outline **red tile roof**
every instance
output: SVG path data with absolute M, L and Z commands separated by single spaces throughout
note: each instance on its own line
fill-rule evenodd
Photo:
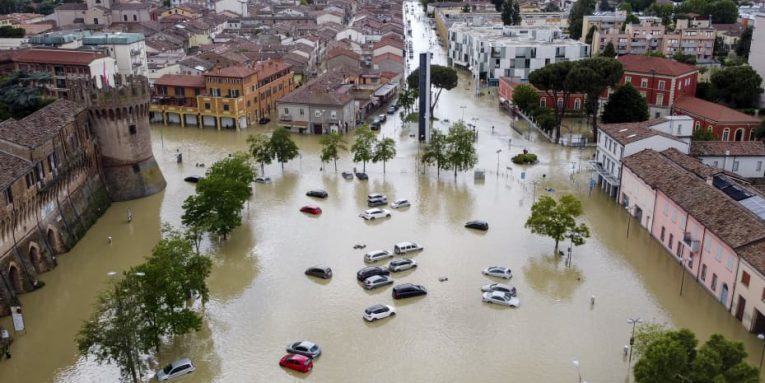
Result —
M 170 74 L 166 74 L 158 78 L 154 83 L 155 85 L 174 86 L 186 87 L 205 88 L 205 81 L 203 76 L 193 75 L 184 75 Z
M 653 70 L 657 75 L 678 76 L 699 70 L 694 66 L 677 62 L 669 59 L 642 55 L 624 55 L 617 58 L 617 60 L 622 63 L 625 72 L 652 73 Z
M 712 121 L 718 124 L 730 124 L 734 123 L 755 124 L 760 124 L 760 120 L 754 117 L 737 111 L 722 105 L 714 103 L 694 97 L 684 96 L 675 101 L 673 108 L 678 114 L 686 113 L 701 117 L 708 121 Z
M 106 57 L 103 53 L 74 50 L 54 49 L 28 49 L 16 52 L 13 56 L 13 61 L 23 63 L 59 64 L 64 65 L 88 65 L 94 60 Z
M 691 155 L 696 156 L 765 156 L 765 144 L 761 141 L 693 141 L 691 145 Z
M 210 71 L 204 75 L 227 77 L 242 78 L 246 78 L 256 73 L 255 70 L 243 65 L 234 65 L 223 68 L 217 68 Z
M 269 77 L 274 74 L 290 68 L 291 65 L 280 60 L 275 60 L 270 59 L 258 62 L 255 66 L 254 69 L 257 73 L 259 80 Z

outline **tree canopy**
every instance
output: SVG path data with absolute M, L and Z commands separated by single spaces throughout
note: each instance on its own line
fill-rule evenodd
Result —
M 610 40 L 604 48 L 602 55 L 604 57 L 610 58 L 614 58 L 618 55 L 613 44 Z
M 571 38 L 577 40 L 582 36 L 583 21 L 583 17 L 587 15 L 592 15 L 595 10 L 596 0 L 577 0 L 571 8 L 569 15 L 569 26 L 568 30 Z
M 734 47 L 735 52 L 737 56 L 748 60 L 752 41 L 753 31 L 753 26 L 748 26 L 742 33 L 739 39 L 736 43 Z
M 579 84 L 568 79 L 570 72 L 577 66 L 576 62 L 569 61 L 557 62 L 559 63 L 550 64 L 535 70 L 529 74 L 529 82 L 538 89 L 545 92 L 554 101 L 555 119 L 555 142 L 557 143 L 560 137 L 560 126 L 565 110 L 570 95 L 578 91 L 575 87 Z M 561 104 L 556 100 L 562 100 Z
M 433 116 L 433 111 L 443 90 L 450 90 L 454 88 L 458 85 L 458 78 L 456 70 L 452 68 L 438 65 L 431 64 L 430 71 L 431 86 L 437 90 L 431 100 L 430 111 L 430 115 Z M 407 78 L 408 89 L 413 90 L 417 95 L 421 91 L 419 88 L 419 68 L 416 68 Z
M 525 227 L 531 230 L 532 234 L 538 234 L 550 237 L 555 240 L 555 249 L 557 252 L 559 242 L 565 239 L 570 239 L 575 246 L 584 245 L 585 239 L 590 237 L 589 229 L 583 222 L 577 225 L 576 218 L 583 214 L 583 209 L 580 201 L 570 194 L 563 194 L 558 201 L 549 196 L 543 195 L 531 206 L 531 214 L 525 223 Z
M 371 131 L 367 125 L 364 125 L 356 129 L 355 140 L 351 147 L 351 152 L 353 155 L 353 162 L 362 162 L 363 166 L 363 172 L 365 172 L 365 165 L 374 158 L 374 153 L 376 138 L 375 134 Z
M 322 148 L 320 156 L 322 163 L 326 163 L 331 160 L 334 164 L 334 169 L 337 173 L 337 160 L 339 159 L 341 151 L 347 151 L 347 145 L 342 135 L 337 132 L 332 132 L 321 137 L 320 141 L 319 141 Z
M 721 70 L 714 72 L 711 77 L 711 83 L 715 90 L 714 92 L 719 100 L 735 108 L 744 108 L 756 106 L 758 100 L 763 91 L 762 84 L 763 78 L 747 64 L 742 66 L 726 67 Z
M 389 138 L 384 138 L 375 142 L 374 153 L 372 159 L 373 162 L 383 162 L 384 175 L 386 171 L 386 162 L 395 158 L 396 154 L 396 144 L 393 139 L 388 137 Z
M 281 164 L 282 170 L 285 163 L 299 156 L 299 151 L 296 143 L 292 140 L 290 132 L 284 128 L 277 128 L 272 134 L 270 140 L 270 147 L 276 160 Z
M 504 0 L 502 4 L 501 14 L 501 18 L 504 25 L 520 25 L 521 20 L 521 16 L 520 11 L 518 0 Z
M 622 76 L 623 72 L 623 66 L 619 61 L 613 58 L 605 57 L 596 57 L 583 60 L 577 62 L 575 67 L 569 74 L 567 80 L 571 85 L 570 86 L 586 96 L 584 106 L 586 114 L 591 117 L 591 124 L 593 135 L 593 139 L 597 141 L 597 117 L 599 106 L 600 95 L 609 87 L 615 86 Z
M 513 89 L 512 102 L 517 107 L 522 111 L 529 111 L 531 107 L 536 107 L 539 103 L 540 98 L 536 90 L 531 86 L 526 84 L 522 84 L 517 86 Z
M 630 84 L 628 83 L 617 88 L 609 97 L 604 109 L 602 116 L 602 122 L 607 123 L 638 122 L 648 120 L 649 116 L 648 105 L 645 98 Z
M 474 133 L 462 123 L 455 123 L 450 128 L 446 140 L 447 146 L 446 155 L 448 167 L 454 170 L 454 175 L 455 179 L 459 171 L 466 171 L 473 168 L 477 164 L 478 159 L 474 144 Z
M 431 165 L 435 164 L 437 169 L 437 176 L 440 176 L 440 169 L 448 169 L 447 144 L 447 136 L 437 129 L 432 129 L 429 142 L 425 145 L 421 159 L 421 162 L 426 165 Z
M 702 15 L 711 15 L 713 24 L 731 24 L 736 22 L 738 17 L 738 9 L 735 2 L 731 0 L 686 0 L 676 7 L 675 12 L 677 14 L 683 14 L 694 13 Z
M 18 119 L 22 118 L 38 110 L 54 101 L 54 99 L 41 96 L 41 88 L 52 80 L 48 73 L 40 72 L 30 72 L 16 71 L 6 75 L 0 79 L 0 120 L 4 120 L 11 117 Z
M 261 165 L 261 173 L 264 173 L 264 165 L 271 164 L 274 158 L 274 153 L 272 149 L 270 139 L 264 134 L 259 133 L 248 136 L 247 141 L 249 148 L 249 154 L 253 157 L 254 161 Z

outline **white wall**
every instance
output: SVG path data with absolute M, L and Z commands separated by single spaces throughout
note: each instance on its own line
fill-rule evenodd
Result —
M 765 14 L 757 14 L 755 17 L 755 26 L 753 33 L 750 52 L 748 62 L 757 72 L 761 77 L 765 78 Z M 760 97 L 760 105 L 765 107 L 765 97 Z
M 697 157 L 705 164 L 721 169 L 733 172 L 743 177 L 751 178 L 764 177 L 765 175 L 765 156 L 702 156 L 704 157 Z M 736 169 L 734 171 L 734 165 Z

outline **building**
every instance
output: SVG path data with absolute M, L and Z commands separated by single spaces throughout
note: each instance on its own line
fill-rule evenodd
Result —
M 697 158 L 707 165 L 734 173 L 742 177 L 751 178 L 756 178 L 765 177 L 765 168 L 763 168 L 763 162 L 765 162 L 765 144 L 761 141 L 695 141 L 691 144 L 690 155 Z
M 39 49 L 33 48 L 12 52 L 13 69 L 30 72 L 45 72 L 50 74 L 52 81 L 46 87 L 49 94 L 58 97 L 65 97 L 68 91 L 66 80 L 71 77 L 93 79 L 101 86 L 107 84 L 114 84 L 115 75 L 117 71 L 116 60 L 100 52 L 92 52 L 77 50 L 49 49 Z
M 585 42 L 591 28 L 595 28 L 595 31 L 600 31 L 621 30 L 622 27 L 626 19 L 626 12 L 620 11 L 614 12 L 601 12 L 590 15 L 583 16 L 582 25 L 582 34 L 579 40 Z M 594 52 L 600 52 L 601 40 L 595 39 L 593 34 L 592 47 Z
M 557 101 L 555 99 L 544 91 L 536 89 L 531 83 L 518 83 L 507 77 L 502 77 L 499 81 L 498 95 L 500 105 L 507 107 L 511 107 L 514 89 L 520 85 L 530 86 L 535 89 L 539 98 L 539 105 L 544 107 L 553 108 L 558 104 L 562 105 L 565 101 L 565 112 L 581 112 L 583 108 L 586 97 L 584 94 L 570 94 L 567 100 L 560 96 Z
M 354 86 L 352 82 L 358 75 L 345 68 L 336 68 L 325 73 L 303 85 L 278 101 L 279 125 L 302 133 L 307 131 L 314 134 L 325 134 L 331 132 L 347 133 L 351 129 L 355 127 L 358 116 L 358 109 L 352 93 Z
M 182 127 L 189 125 L 201 128 L 210 127 L 217 129 L 244 129 L 264 117 L 268 117 L 275 109 L 276 101 L 294 89 L 295 85 L 289 65 L 281 61 L 267 60 L 252 67 L 237 65 L 212 69 L 201 76 L 193 75 L 164 75 L 155 81 L 151 106 L 151 119 L 155 122 L 178 124 Z
M 518 82 L 526 82 L 531 71 L 553 63 L 565 61 L 574 61 L 589 57 L 589 46 L 582 42 L 564 38 L 560 30 L 555 28 L 533 27 L 497 27 L 491 26 L 483 27 L 473 26 L 463 23 L 456 23 L 449 29 L 448 58 L 449 65 L 463 67 L 471 71 L 474 79 L 486 80 L 491 85 L 498 85 L 500 77 L 509 77 Z
M 664 247 L 686 270 L 690 277 L 696 280 L 750 331 L 761 333 L 765 330 L 765 304 L 762 300 L 765 284 L 765 198 L 735 175 L 706 165 L 670 148 L 661 152 L 646 150 L 625 158 L 624 163 L 622 204 Z
M 752 38 L 751 46 L 748 61 L 749 65 L 763 78 L 765 79 L 765 28 L 761 27 L 759 28 L 754 28 Z M 761 26 L 765 25 L 765 13 L 760 13 L 755 15 L 755 23 Z M 760 97 L 760 106 L 765 108 L 765 97 Z
M 716 103 L 711 102 L 690 96 L 685 96 L 676 100 L 672 108 L 672 114 L 679 115 L 686 115 L 694 118 L 694 130 L 699 129 L 706 129 L 712 132 L 717 139 L 721 141 L 749 141 L 754 140 L 755 129 L 760 126 L 761 121 L 757 118 Z
M 93 26 L 102 25 L 108 26 L 115 22 L 126 23 L 143 23 L 153 21 L 157 21 L 157 6 L 145 1 L 95 0 L 86 0 L 85 3 L 65 3 L 60 5 L 55 8 L 54 16 L 56 22 L 59 27 L 78 24 L 93 25 Z
M 624 74 L 617 84 L 622 85 L 629 83 L 642 95 L 646 98 L 649 108 L 649 112 L 652 117 L 657 117 L 669 115 L 672 107 L 677 99 L 683 96 L 695 96 L 699 71 L 696 67 L 667 59 L 642 55 L 626 55 L 618 57 L 618 61 L 623 65 Z
M 690 141 L 679 137 L 689 137 L 691 130 L 691 118 L 664 117 L 643 122 L 630 123 L 602 124 L 598 126 L 598 139 L 594 163 L 594 168 L 598 175 L 597 182 L 608 195 L 613 198 L 619 198 L 620 185 L 624 158 L 645 149 L 662 150 L 674 148 L 683 153 L 688 153 Z M 673 133 L 679 133 L 676 137 Z

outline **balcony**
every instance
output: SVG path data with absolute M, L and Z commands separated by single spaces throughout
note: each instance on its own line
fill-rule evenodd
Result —
M 292 121 L 292 116 L 288 114 L 284 114 L 286 115 L 280 115 L 279 117 L 279 121 Z
M 591 163 L 594 170 L 610 184 L 616 186 L 620 185 L 620 180 L 614 177 L 608 170 L 603 167 L 601 162 L 595 162 L 591 162 Z
M 700 248 L 700 240 L 696 239 L 694 239 L 692 233 L 690 232 L 686 232 L 684 233 L 683 242 L 687 248 L 688 247 L 692 253 L 696 253 L 699 252 Z

